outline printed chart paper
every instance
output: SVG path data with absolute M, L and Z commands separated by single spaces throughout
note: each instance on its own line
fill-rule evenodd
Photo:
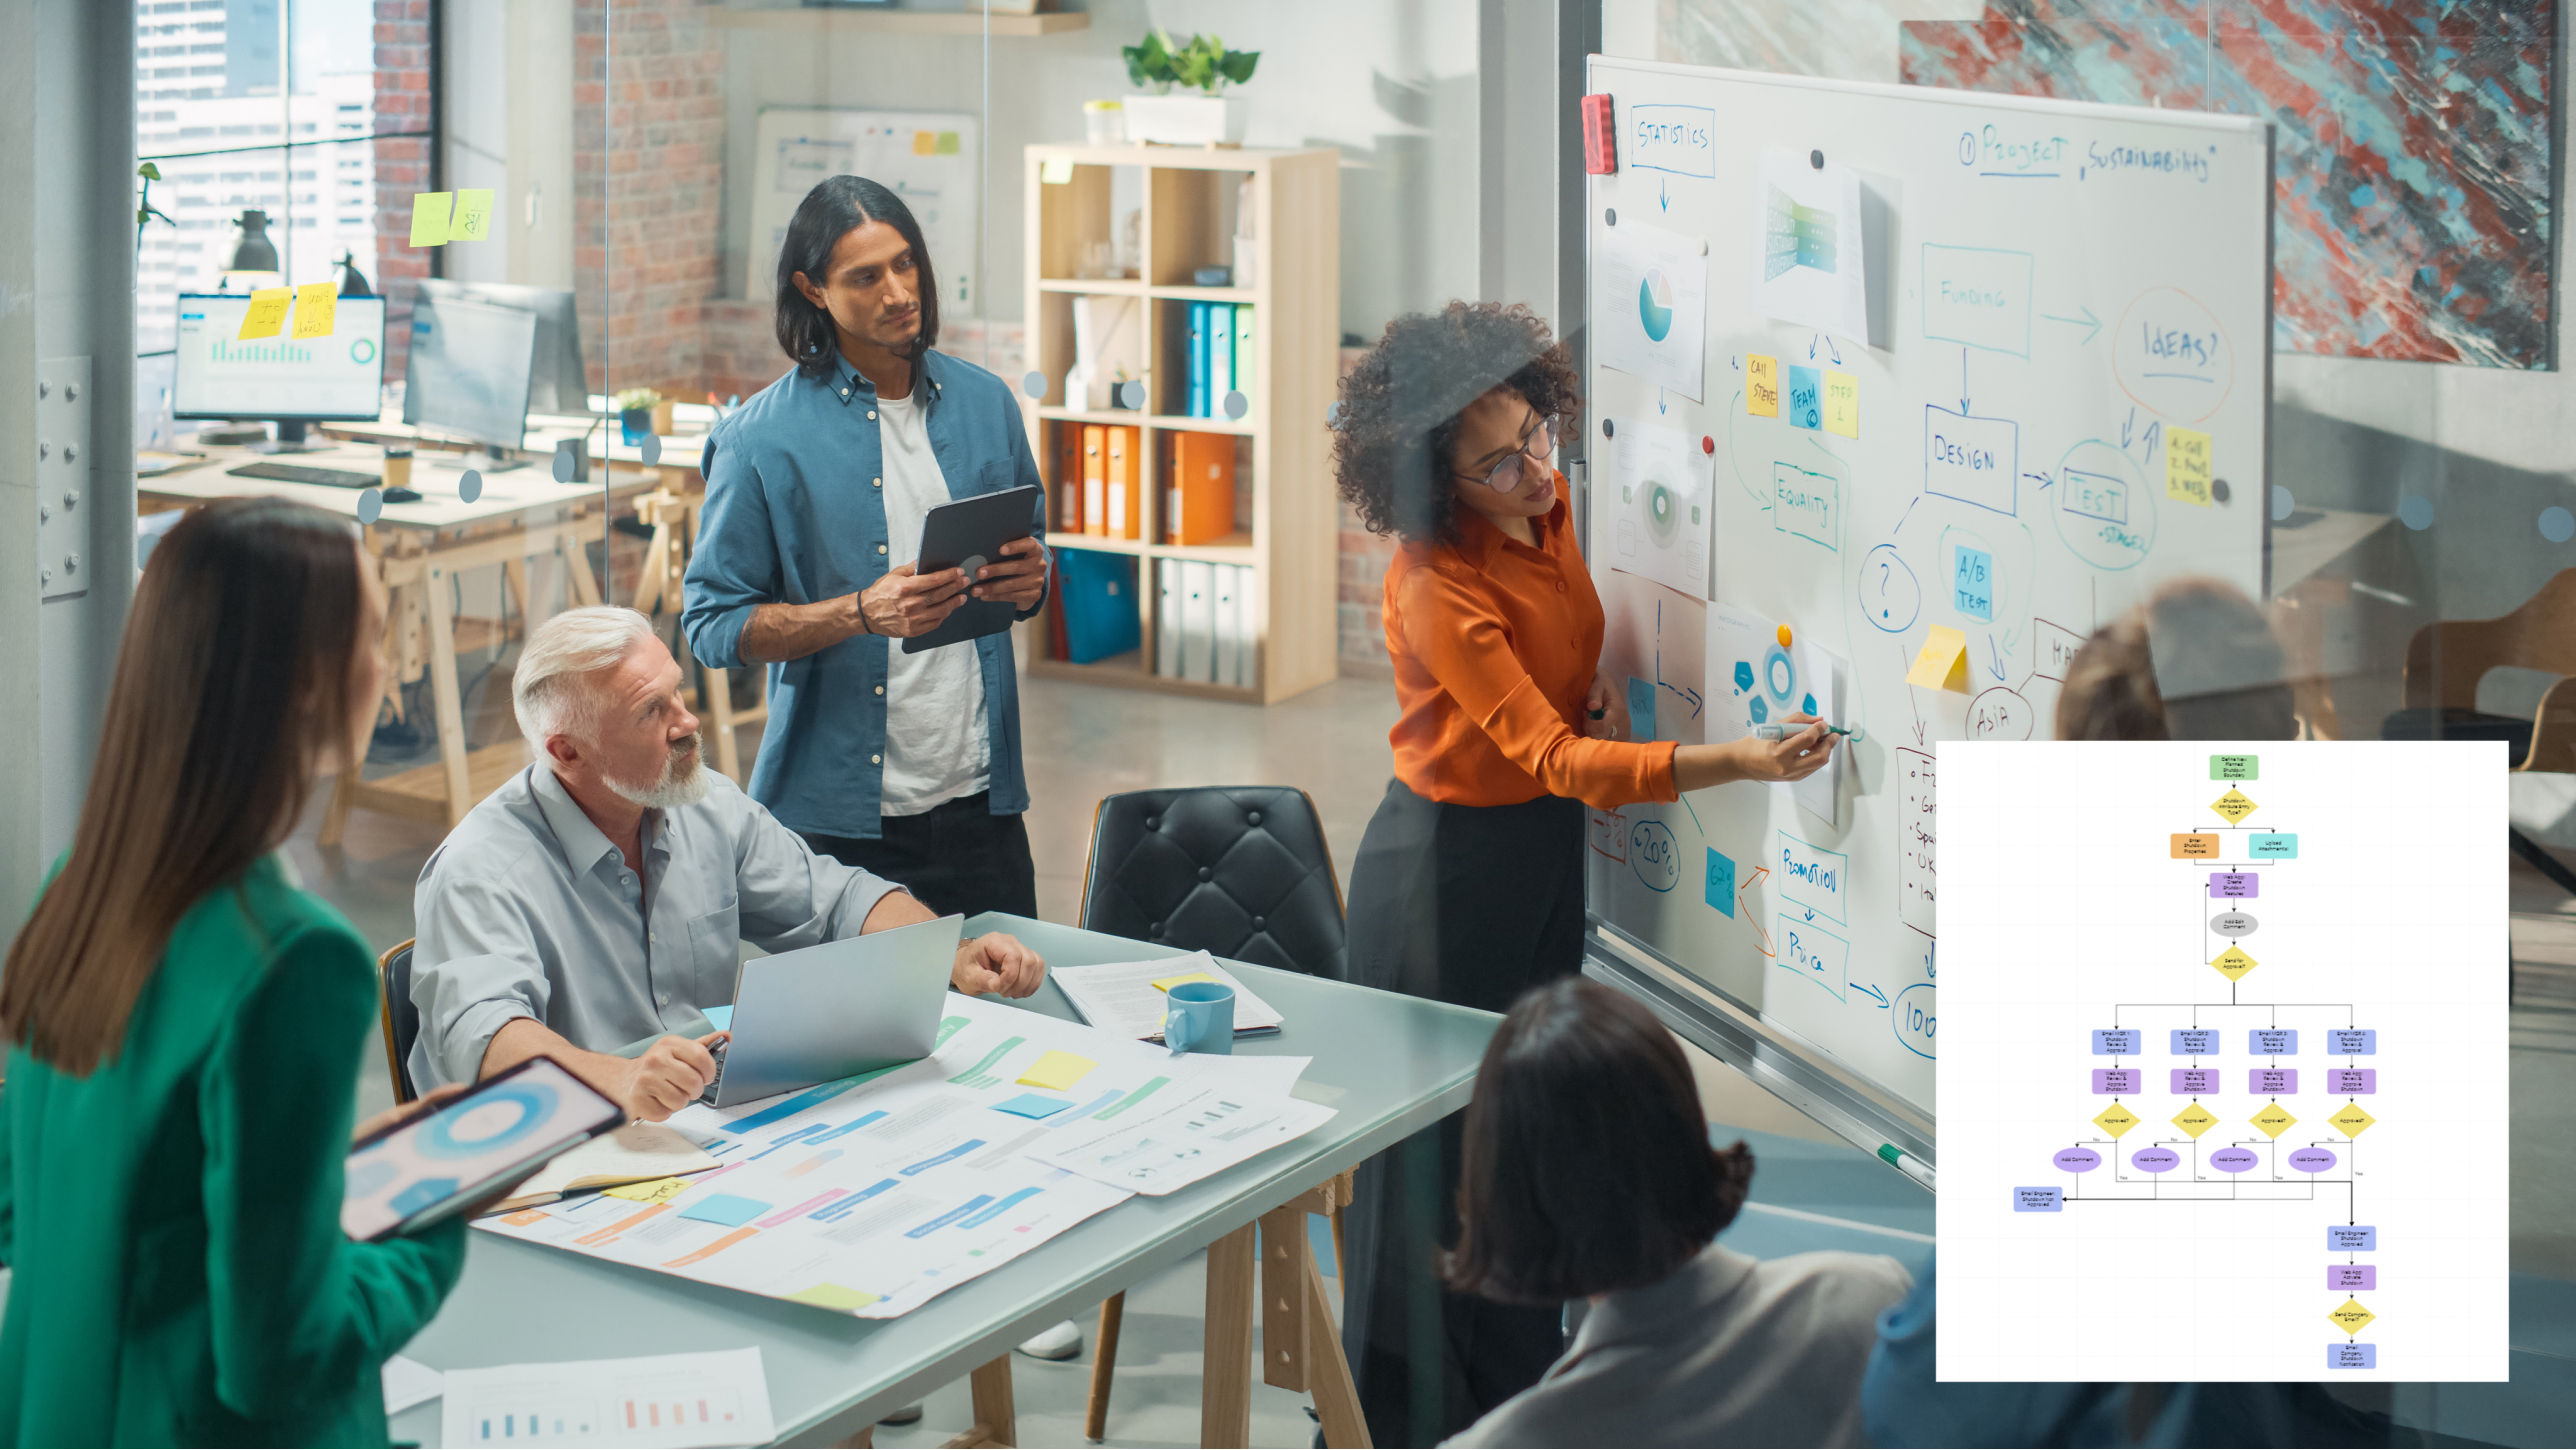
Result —
M 1650 579 L 1699 600 L 1709 593 L 1710 500 L 1706 474 L 1696 443 L 1679 430 L 1639 420 L 1615 419 L 1614 436 L 1596 449 L 1601 479 L 1594 491 L 1595 559 L 1606 558 L 1612 567 Z
M 1282 1025 L 1282 1016 L 1204 951 L 1181 956 L 1134 962 L 1052 968 L 1051 978 L 1089 1023 L 1118 1036 L 1160 1042 L 1165 1014 L 1164 992 L 1153 983 L 1180 975 L 1200 974 L 1235 989 L 1234 1024 L 1236 1035 L 1274 1031 Z
M 1940 901 L 1938 1378 L 1955 1381 L 2502 1381 L 2507 1378 L 2510 1181 L 2506 881 L 2496 843 L 2508 824 L 2505 750 L 2497 742 L 1952 742 L 1938 746 Z
M 1850 167 L 1831 162 L 1819 170 L 1802 157 L 1768 149 L 1761 154 L 1747 211 L 1754 234 L 1748 305 L 1757 314 L 1866 342 L 1869 336 L 1866 296 L 1866 257 L 1858 176 Z
M 765 1444 L 776 1432 L 760 1349 L 753 1348 L 607 1360 L 511 1365 L 451 1371 L 444 1376 L 441 1439 L 446 1446 L 622 1447 L 691 1447 Z
M 1702 401 L 1705 352 L 1707 258 L 1702 241 L 1624 218 L 1618 225 L 1602 230 L 1594 258 L 1595 292 L 1592 318 L 1597 359 L 1604 365 L 1626 372 L 1694 401 Z

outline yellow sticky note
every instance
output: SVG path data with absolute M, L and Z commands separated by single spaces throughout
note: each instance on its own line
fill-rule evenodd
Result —
M 1937 624 L 1929 626 L 1928 638 L 1905 677 L 1910 685 L 1967 694 L 1968 690 L 1967 640 L 1962 630 Z
M 494 193 L 491 189 L 460 189 L 454 193 L 455 201 L 452 223 L 448 240 L 453 241 L 476 241 L 488 239 Z
M 1049 1050 L 1015 1081 L 1020 1085 L 1063 1091 L 1068 1091 L 1098 1066 L 1094 1060 L 1060 1050 Z
M 1178 985 L 1190 982 L 1216 982 L 1215 978 L 1204 972 L 1194 972 L 1155 980 L 1149 984 L 1156 990 L 1166 992 Z
M 1749 354 L 1746 359 L 1747 384 L 1746 389 L 1747 413 L 1752 416 L 1777 417 L 1779 408 L 1779 384 L 1776 358 Z
M 1825 430 L 1856 440 L 1858 436 L 1858 387 L 1856 378 L 1846 373 L 1827 371 L 1825 378 L 1823 418 Z
M 2212 460 L 2210 435 L 2196 431 L 2169 427 L 2164 435 L 2167 467 L 2166 487 L 2168 499 L 2202 506 L 2211 504 Z
M 912 154 L 919 156 L 937 155 L 938 133 L 926 130 L 916 130 L 913 136 Z
M 789 1300 L 840 1311 L 854 1311 L 879 1301 L 882 1296 L 830 1282 L 823 1282 L 785 1296 Z
M 452 193 L 423 192 L 414 195 L 409 242 L 410 247 L 425 247 L 443 245 L 450 239 L 450 216 L 454 198 Z
M 237 340 L 245 340 L 279 336 L 295 289 L 278 287 L 253 290 L 249 295 L 249 302 Z
M 960 133 L 956 131 L 942 131 L 937 133 L 934 150 L 937 155 L 953 155 L 960 154 Z
M 330 336 L 335 331 L 337 283 L 323 282 L 300 286 L 295 289 L 292 337 L 298 339 Z
M 604 1196 L 644 1203 L 661 1203 L 676 1197 L 690 1185 L 681 1177 L 669 1177 L 661 1179 L 617 1186 L 604 1190 Z
M 1059 157 L 1043 160 L 1041 167 L 1041 179 L 1043 184 L 1056 185 L 1069 184 L 1073 178 L 1074 164 L 1070 158 Z

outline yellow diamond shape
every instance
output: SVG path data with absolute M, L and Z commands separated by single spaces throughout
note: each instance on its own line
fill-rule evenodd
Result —
M 2231 946 L 2227 952 L 2211 962 L 2212 966 L 2232 981 L 2239 980 L 2259 963 L 2240 948 Z
M 2256 1113 L 2251 1120 L 2254 1125 L 2275 1139 L 2297 1122 L 2296 1118 L 2277 1102 L 2268 1104 Z
M 2239 823 L 2258 808 L 2256 804 L 2237 790 L 2231 789 L 2211 805 L 2213 809 L 2233 824 Z
M 2170 1120 L 2195 1139 L 2218 1121 L 2213 1114 L 2197 1102 L 2193 1102 Z
M 2356 1334 L 2377 1317 L 2354 1299 L 2348 1299 L 2345 1304 L 2330 1312 L 2329 1319 L 2347 1334 Z
M 2095 1123 L 2117 1138 L 2142 1121 L 2136 1116 L 2116 1101 L 2093 1119 Z
M 2348 1138 L 2355 1138 L 2375 1122 L 2375 1118 L 2356 1104 L 2350 1103 L 2345 1108 L 2336 1112 L 2329 1120 L 2332 1125 L 2345 1132 Z

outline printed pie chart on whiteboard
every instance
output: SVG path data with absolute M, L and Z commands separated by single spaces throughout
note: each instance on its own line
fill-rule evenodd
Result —
M 1661 268 L 1650 268 L 1644 274 L 1639 291 L 1639 309 L 1641 325 L 1649 340 L 1661 343 L 1670 333 L 1673 321 L 1673 298 L 1671 285 Z

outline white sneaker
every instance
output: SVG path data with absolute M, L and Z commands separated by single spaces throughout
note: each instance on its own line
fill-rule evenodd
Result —
M 923 1404 L 915 1402 L 879 1418 L 877 1423 L 885 1425 L 909 1425 L 919 1422 L 924 1416 Z
M 1083 1340 L 1081 1328 L 1073 1321 L 1067 1319 L 1023 1341 L 1015 1347 L 1018 1352 L 1044 1361 L 1066 1361 L 1076 1358 L 1082 1352 Z

